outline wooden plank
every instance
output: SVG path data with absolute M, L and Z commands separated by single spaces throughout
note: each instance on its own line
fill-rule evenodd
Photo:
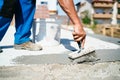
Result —
M 113 27 L 107 26 L 109 27 L 103 27 L 102 32 L 103 35 L 106 35 L 107 31 L 105 30 L 110 29 L 110 33 L 111 37 L 114 37 L 114 34 L 115 30 L 120 30 L 120 27 Z
M 99 13 L 101 14 L 93 14 L 93 18 L 98 19 L 105 19 L 112 18 L 112 14 L 105 14 Z

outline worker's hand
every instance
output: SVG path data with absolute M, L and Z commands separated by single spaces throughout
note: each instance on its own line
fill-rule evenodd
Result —
M 86 37 L 86 33 L 82 27 L 79 26 L 81 25 L 76 25 L 74 26 L 73 37 L 76 42 L 82 41 L 81 42 L 81 47 L 84 48 L 85 41 Z

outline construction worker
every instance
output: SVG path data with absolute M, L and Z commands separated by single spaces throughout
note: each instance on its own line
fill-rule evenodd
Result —
M 16 26 L 15 24 L 16 31 L 14 36 L 15 36 L 14 44 L 14 48 L 16 49 L 35 50 L 41 50 L 42 48 L 42 47 L 35 44 L 31 42 L 30 38 L 29 38 L 31 34 L 31 31 L 30 31 L 32 24 L 33 19 L 35 11 L 35 0 L 0 0 L 0 41 L 1 41 L 7 30 L 9 26 L 13 16 L 14 13 L 15 15 L 15 20 Z M 81 41 L 82 45 L 83 48 L 84 46 L 86 34 L 81 23 L 79 18 L 76 12 L 73 2 L 73 0 L 58 0 L 59 3 L 62 8 L 67 14 L 70 18 L 74 25 L 74 28 L 73 37 L 76 42 Z M 1 48 L 0 51 L 1 52 L 2 52 Z
M 15 25 L 16 31 L 14 35 L 14 48 L 17 49 L 22 50 L 20 49 L 28 50 L 32 50 L 36 51 L 37 50 L 41 50 L 42 48 L 42 47 L 35 44 L 31 42 L 31 39 L 29 38 L 31 34 L 30 28 L 31 29 L 34 16 L 35 10 L 35 0 L 0 0 L 0 42 L 8 29 L 8 27 L 9 27 L 13 17 L 14 14 L 15 16 Z M 0 51 L 1 52 L 2 52 L 1 48 Z

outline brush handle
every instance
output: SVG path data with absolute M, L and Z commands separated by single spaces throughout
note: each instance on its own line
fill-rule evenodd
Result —
M 80 53 L 82 49 L 80 40 L 79 42 L 77 42 L 79 49 L 77 53 L 79 54 Z
M 77 42 L 79 49 L 78 53 L 82 52 L 80 51 L 83 50 L 85 49 L 83 48 L 82 48 L 80 40 L 79 42 Z
M 81 49 L 81 42 L 79 42 L 81 41 L 77 42 L 79 49 Z

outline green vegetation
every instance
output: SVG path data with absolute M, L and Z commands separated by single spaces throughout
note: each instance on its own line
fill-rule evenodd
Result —
M 120 0 L 116 0 L 119 2 L 120 2 Z
M 120 8 L 118 8 L 118 14 L 120 14 Z
M 82 22 L 85 24 L 90 24 L 91 22 L 91 20 L 88 14 L 89 13 L 88 10 L 85 11 L 81 13 L 85 16 L 82 17 Z
M 82 20 L 83 23 L 86 24 L 90 24 L 91 23 L 91 19 L 87 16 L 89 15 L 85 15 L 85 16 Z

